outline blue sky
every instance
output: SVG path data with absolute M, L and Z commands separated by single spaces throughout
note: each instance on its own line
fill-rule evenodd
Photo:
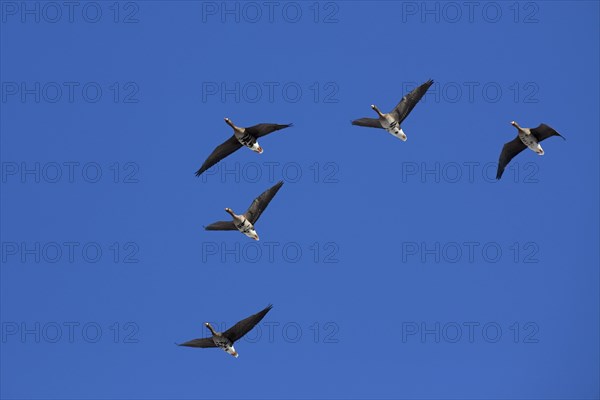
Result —
M 599 398 L 599 153 L 599 5 L 594 1 L 481 2 L 469 9 L 463 2 L 283 2 L 270 6 L 260 2 L 92 2 L 69 6 L 53 3 L 1 1 L 1 16 L 1 290 L 0 395 L 6 399 L 156 398 L 495 398 Z M 261 139 L 262 155 L 242 149 L 198 179 L 193 174 L 213 148 L 232 134 L 223 117 L 243 127 L 261 122 L 294 123 L 293 127 Z M 173 343 L 207 335 L 204 321 L 225 327 L 273 303 L 274 308 L 257 328 L 237 344 L 238 360 L 219 350 L 175 347 Z M 403 143 L 383 131 L 350 126 L 351 119 L 375 115 L 371 103 L 388 112 L 407 91 L 430 78 L 437 81 L 402 126 L 409 139 Z M 281 178 L 286 182 L 258 223 L 259 243 L 236 232 L 205 232 L 202 226 L 227 217 L 224 206 L 243 212 L 253 199 Z M 495 166 L 503 144 L 516 136 L 512 119 L 527 127 L 548 123 L 568 139 L 545 140 L 543 158 L 527 150 L 514 159 L 500 182 L 495 181 Z

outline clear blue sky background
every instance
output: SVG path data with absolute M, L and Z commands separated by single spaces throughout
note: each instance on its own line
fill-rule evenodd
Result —
M 1 157 L 2 161 L 1 394 L 3 398 L 355 398 L 599 398 L 599 140 L 599 2 L 484 2 L 472 11 L 430 2 L 427 14 L 419 2 L 358 2 L 300 3 L 275 8 L 271 22 L 265 5 L 260 12 L 239 3 L 239 15 L 221 15 L 221 3 L 143 1 L 124 3 L 101 2 L 75 8 L 72 23 L 64 5 L 61 14 L 39 2 L 39 23 L 17 3 L 3 1 L 1 33 Z M 193 174 L 213 148 L 232 134 L 222 117 L 244 126 L 262 122 L 294 123 L 294 127 L 262 139 L 262 156 L 243 149 L 226 160 L 227 169 L 242 168 L 244 176 L 212 174 L 198 180 Z M 430 78 L 438 82 L 403 125 L 409 140 L 404 143 L 381 131 L 350 126 L 350 119 L 374 115 L 370 103 L 389 111 L 409 88 Z M 273 302 L 274 307 L 257 330 L 237 345 L 238 360 L 218 350 L 175 347 L 173 343 L 207 335 L 203 321 L 229 325 Z M 282 178 L 287 181 L 257 225 L 261 240 L 258 244 L 236 232 L 205 232 L 201 226 L 226 217 L 224 206 L 242 212 L 258 194 Z M 497 184 L 494 166 L 503 144 L 516 136 L 511 119 L 529 128 L 546 122 L 568 138 L 544 141 L 545 157 L 525 150 Z M 223 82 L 229 89 L 240 83 L 239 99 L 205 91 Z M 97 184 L 85 181 L 80 168 L 89 162 L 86 179 L 94 179 L 94 165 L 103 173 Z M 42 171 L 39 183 L 21 171 L 37 164 Z M 71 183 L 64 162 L 78 162 Z M 77 242 L 71 263 L 65 242 Z M 56 163 L 62 165 L 62 176 L 53 184 Z M 40 261 L 25 251 L 40 246 Z M 77 83 L 70 102 L 66 81 Z M 103 250 L 98 262 L 91 262 L 96 246 Z M 467 253 L 469 242 L 476 242 L 472 260 Z M 267 82 L 278 85 L 269 100 Z M 438 167 L 441 177 L 421 173 Z M 268 163 L 280 163 L 269 178 Z M 103 96 L 92 103 L 98 85 Z M 97 6 L 103 14 L 92 24 Z M 55 103 L 57 84 L 64 91 Z M 294 102 L 298 86 L 303 96 Z

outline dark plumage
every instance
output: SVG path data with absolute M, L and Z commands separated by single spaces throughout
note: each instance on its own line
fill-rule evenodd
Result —
M 204 172 L 211 167 L 217 163 L 242 147 L 242 145 L 237 139 L 234 135 L 224 142 L 215 148 L 195 174 L 198 177 Z
M 416 88 L 408 94 L 404 96 L 401 100 L 391 112 L 384 114 L 374 105 L 370 106 L 379 114 L 379 119 L 365 117 L 352 121 L 352 125 L 367 127 L 384 129 L 390 133 L 401 138 L 402 140 L 406 140 L 406 135 L 402 132 L 401 127 L 402 123 L 425 94 L 433 83 L 433 79 L 428 81 Z
M 177 345 L 179 346 L 204 348 L 219 347 L 230 354 L 237 358 L 238 354 L 234 349 L 233 344 L 240 339 L 256 326 L 272 308 L 272 305 L 268 305 L 265 309 L 240 321 L 224 332 L 216 332 L 209 323 L 205 323 L 205 326 L 211 331 L 212 335 L 210 338 L 204 338 L 194 339 Z
M 250 237 L 258 240 L 258 236 L 254 229 L 254 225 L 258 220 L 276 194 L 282 186 L 284 182 L 280 181 L 264 192 L 255 199 L 245 213 L 241 215 L 234 214 L 232 210 L 228 208 L 224 209 L 232 216 L 233 221 L 219 221 L 211 224 L 205 227 L 205 230 L 238 230 Z
M 401 100 L 396 106 L 392 112 L 396 120 L 400 123 L 407 117 L 416 105 L 426 93 L 429 88 L 433 85 L 434 81 L 431 79 L 416 88 L 407 95 L 404 96 Z
M 268 305 L 265 309 L 242 320 L 237 323 L 232 327 L 224 332 L 223 335 L 233 342 L 237 341 L 247 334 L 253 327 L 259 323 L 272 308 L 272 305 Z
M 234 129 L 234 135 L 220 145 L 215 148 L 202 165 L 196 172 L 195 176 L 199 176 L 205 171 L 220 161 L 239 149 L 244 145 L 262 154 L 262 148 L 257 143 L 257 139 L 279 130 L 292 126 L 292 124 L 278 124 L 264 123 L 245 128 L 235 126 L 227 117 L 224 121 Z
M 513 121 L 510 123 L 518 129 L 518 134 L 516 138 L 504 145 L 498 161 L 498 166 L 496 179 L 500 180 L 506 167 L 512 159 L 522 151 L 528 147 L 533 151 L 540 155 L 545 154 L 539 143 L 548 138 L 554 136 L 558 136 L 566 140 L 566 139 L 555 130 L 549 126 L 543 123 L 535 128 L 521 128 L 517 122 Z

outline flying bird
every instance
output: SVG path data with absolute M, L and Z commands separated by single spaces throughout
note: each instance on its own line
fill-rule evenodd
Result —
M 518 136 L 514 139 L 504 145 L 498 161 L 498 166 L 496 179 L 500 179 L 508 163 L 517 155 L 526 148 L 528 148 L 540 155 L 544 155 L 544 151 L 541 146 L 540 142 L 552 136 L 558 136 L 566 140 L 566 139 L 555 130 L 549 126 L 542 123 L 536 128 L 523 128 L 516 122 L 512 120 L 511 124 L 518 129 Z
M 407 141 L 407 137 L 401 127 L 402 122 L 403 122 L 415 106 L 425 94 L 429 88 L 433 84 L 433 80 L 428 80 L 427 82 L 416 88 L 408 94 L 403 97 L 402 99 L 391 112 L 385 114 L 380 111 L 377 106 L 371 104 L 371 108 L 378 114 L 379 118 L 363 118 L 352 121 L 352 125 L 384 129 L 391 134 L 403 141 Z
M 260 154 L 264 151 L 258 142 L 258 138 L 265 136 L 273 132 L 292 126 L 292 124 L 281 124 L 263 123 L 245 128 L 235 126 L 229 118 L 224 118 L 225 122 L 234 129 L 234 135 L 214 149 L 202 165 L 196 172 L 195 176 L 199 176 L 205 171 L 243 146 L 245 146 L 254 151 Z
M 219 347 L 229 354 L 237 358 L 238 354 L 233 345 L 237 341 L 249 332 L 253 327 L 259 323 L 272 308 L 272 305 L 268 305 L 265 309 L 237 323 L 232 327 L 224 332 L 218 332 L 207 322 L 204 324 L 210 331 L 212 335 L 210 338 L 204 338 L 194 339 L 177 345 L 180 346 L 206 348 L 210 348 Z
M 254 227 L 259 218 L 275 195 L 279 190 L 283 184 L 282 180 L 264 192 L 254 200 L 244 215 L 237 215 L 229 208 L 225 208 L 225 211 L 231 215 L 234 221 L 219 221 L 211 224 L 205 227 L 205 230 L 238 230 L 247 236 L 258 241 L 259 237 Z

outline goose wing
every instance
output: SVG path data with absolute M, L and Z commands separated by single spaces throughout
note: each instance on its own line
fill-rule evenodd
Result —
M 566 140 L 566 139 L 555 130 L 549 126 L 545 124 L 541 123 L 538 127 L 530 129 L 531 132 L 538 141 L 539 142 L 540 142 L 550 137 L 554 136 L 558 136 Z
M 250 331 L 253 327 L 261 321 L 268 312 L 273 308 L 271 304 L 261 311 L 245 319 L 238 322 L 232 327 L 223 333 L 223 335 L 233 342 L 237 341 Z
M 208 348 L 217 347 L 212 339 L 213 338 L 200 338 L 199 339 L 195 339 L 179 344 L 176 345 L 180 346 L 193 347 L 204 348 Z
M 354 125 L 366 127 L 379 128 L 383 129 L 380 122 L 379 123 L 379 119 L 371 118 L 361 118 L 356 120 L 352 121 L 352 125 Z
M 237 229 L 234 224 L 233 221 L 219 221 L 204 227 L 206 231 L 207 230 L 235 230 Z
M 220 145 L 216 147 L 213 151 L 198 170 L 197 170 L 195 175 L 198 177 L 205 171 L 217 163 L 237 150 L 242 147 L 241 143 L 236 139 L 235 134 L 226 141 Z
M 283 184 L 283 181 L 280 181 L 272 187 L 268 189 L 255 199 L 250 206 L 244 215 L 253 225 L 254 225 L 275 195 L 279 190 Z
M 506 166 L 513 158 L 527 147 L 521 140 L 518 136 L 510 142 L 508 142 L 504 145 L 498 162 L 498 166 L 496 179 L 500 179 L 503 173 Z
M 425 94 L 434 81 L 430 79 L 425 83 L 416 88 L 408 94 L 404 96 L 391 113 L 392 113 L 395 119 L 400 123 L 406 118 L 415 106 L 421 99 Z
M 264 123 L 260 124 L 245 128 L 245 132 L 250 133 L 253 137 L 258 138 L 265 136 L 273 132 L 292 126 L 294 124 L 281 124 Z

